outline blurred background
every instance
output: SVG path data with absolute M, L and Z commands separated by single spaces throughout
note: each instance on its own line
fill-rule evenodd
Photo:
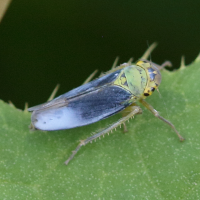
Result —
M 14 103 L 16 107 L 23 109 L 26 101 L 31 106 L 42 103 L 46 101 L 57 84 L 61 85 L 57 95 L 64 93 L 82 84 L 85 79 L 96 69 L 102 71 L 106 71 L 111 67 L 116 56 L 120 57 L 119 64 L 126 62 L 131 56 L 136 60 L 142 56 L 148 45 L 156 41 L 159 45 L 154 51 L 151 56 L 153 62 L 160 64 L 166 60 L 170 60 L 175 68 L 179 68 L 181 56 L 185 54 L 186 64 L 190 63 L 196 58 L 200 51 L 200 4 L 199 0 L 188 1 L 160 0 L 149 1 L 121 0 L 69 0 L 65 1 L 57 0 L 19 0 L 17 1 L 12 1 L 0 25 L 0 99 L 6 101 L 10 100 Z

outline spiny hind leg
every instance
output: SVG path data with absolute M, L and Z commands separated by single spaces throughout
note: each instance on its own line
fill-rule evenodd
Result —
M 129 113 L 127 113 L 127 115 L 120 119 L 116 122 L 111 125 L 110 125 L 106 128 L 103 130 L 92 136 L 87 138 L 87 139 L 81 141 L 80 143 L 72 153 L 71 155 L 65 162 L 66 165 L 70 162 L 79 150 L 80 150 L 81 146 L 88 144 L 90 142 L 91 142 L 96 139 L 102 137 L 100 136 L 104 136 L 107 132 L 108 133 L 114 129 L 115 129 L 126 121 L 130 118 L 139 113 L 141 113 L 141 108 L 137 106 L 131 106 L 131 112 Z
M 131 112 L 133 106 L 138 106 L 136 105 L 138 104 L 134 103 L 132 104 L 126 108 L 122 111 L 121 110 L 122 118 L 126 116 L 127 114 Z M 127 126 L 126 125 L 124 121 L 123 125 L 124 129 L 123 131 L 124 133 L 128 132 Z M 136 114 L 142 114 L 142 110 L 140 108 L 140 112 Z
M 140 102 L 150 111 L 154 114 L 154 116 L 158 118 L 170 126 L 174 131 L 177 135 L 179 137 L 180 141 L 184 141 L 184 139 L 176 129 L 174 125 L 172 123 L 161 116 L 159 114 L 152 106 L 145 101 L 141 99 Z

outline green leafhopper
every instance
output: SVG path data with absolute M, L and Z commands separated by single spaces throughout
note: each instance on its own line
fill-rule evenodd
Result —
M 184 139 L 175 128 L 173 124 L 159 115 L 159 113 L 149 104 L 144 100 L 149 96 L 158 88 L 161 82 L 161 76 L 159 68 L 163 68 L 170 63 L 166 62 L 160 66 L 152 62 L 145 59 L 140 59 L 135 65 L 129 62 L 113 68 L 105 74 L 94 80 L 72 90 L 48 102 L 28 109 L 28 110 L 33 112 L 31 117 L 32 125 L 37 129 L 51 131 L 55 130 L 68 129 L 88 125 L 109 117 L 117 113 L 122 112 L 123 117 L 108 127 L 92 136 L 80 142 L 80 143 L 65 163 L 68 164 L 70 160 L 72 160 L 75 155 L 82 146 L 111 131 L 122 124 L 125 126 L 125 122 L 131 117 L 142 112 L 141 108 L 137 104 L 137 100 L 141 103 L 157 117 L 169 125 L 177 134 L 182 142 Z

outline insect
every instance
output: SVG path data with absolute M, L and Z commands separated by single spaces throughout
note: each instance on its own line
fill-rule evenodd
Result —
M 160 66 L 150 61 L 141 58 L 136 64 L 126 63 L 112 69 L 102 76 L 94 80 L 72 90 L 48 102 L 28 109 L 29 111 L 33 112 L 31 118 L 32 125 L 37 129 L 51 131 L 65 129 L 69 129 L 86 125 L 91 124 L 109 117 L 117 113 L 122 112 L 123 117 L 108 127 L 88 138 L 80 142 L 80 143 L 65 163 L 68 164 L 79 150 L 82 146 L 111 131 L 120 125 L 124 125 L 124 129 L 126 130 L 125 123 L 129 118 L 134 117 L 134 115 L 142 113 L 141 108 L 136 103 L 138 101 L 144 105 L 148 110 L 152 112 L 154 116 L 160 119 L 169 125 L 176 133 L 181 141 L 185 140 L 178 132 L 173 124 L 159 115 L 159 113 L 149 104 L 144 100 L 149 96 L 157 89 L 161 82 L 161 76 L 160 69 L 166 66 L 170 62 L 165 62 Z

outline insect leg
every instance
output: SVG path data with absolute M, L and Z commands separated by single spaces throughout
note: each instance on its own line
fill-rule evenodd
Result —
M 138 106 L 132 106 L 131 112 L 111 125 L 98 133 L 92 136 L 87 138 L 87 139 L 81 141 L 80 143 L 72 153 L 71 155 L 65 162 L 66 165 L 70 162 L 79 150 L 81 147 L 82 146 L 87 144 L 92 141 L 109 132 L 116 128 L 120 125 L 122 124 L 130 118 L 134 116 L 136 114 L 141 113 L 141 108 Z
M 165 69 L 165 67 L 172 67 L 172 63 L 169 61 L 165 61 L 162 65 L 158 65 L 158 64 L 152 62 L 154 66 L 155 65 L 159 70 L 161 70 Z
M 159 114 L 152 106 L 142 99 L 140 100 L 139 100 L 146 108 L 154 114 L 154 116 L 160 119 L 166 123 L 174 130 L 178 137 L 179 137 L 180 141 L 184 141 L 184 139 L 176 129 L 174 125 L 172 123 L 161 116 Z
M 136 105 L 138 104 L 134 103 L 132 104 L 126 108 L 122 111 L 121 110 L 122 117 L 124 117 L 128 114 L 126 113 L 130 113 L 132 111 L 132 107 L 134 106 L 138 106 Z M 126 126 L 125 121 L 123 124 L 124 130 L 123 131 L 124 133 L 128 132 L 128 130 Z M 136 113 L 138 114 L 142 114 L 142 109 L 140 113 Z
M 123 131 L 124 133 L 128 132 L 127 126 L 126 125 L 124 121 L 123 125 L 124 129 Z
M 160 70 L 166 67 L 166 66 L 171 67 L 172 67 L 172 63 L 170 61 L 166 61 L 161 65 L 159 70 Z

